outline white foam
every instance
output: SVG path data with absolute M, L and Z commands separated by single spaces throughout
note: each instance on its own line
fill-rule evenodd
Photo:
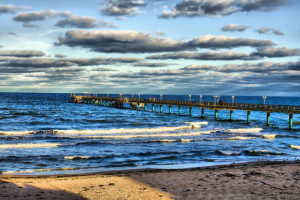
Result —
M 240 136 L 236 136 L 234 137 L 224 138 L 227 140 L 247 140 L 254 139 L 257 137 L 250 137 Z
M 276 138 L 276 134 L 265 134 L 261 136 L 265 139 L 270 139 L 271 140 Z
M 83 159 L 88 159 L 91 157 L 87 156 L 65 156 L 64 159 L 68 160 L 72 160 Z
M 22 144 L 0 144 L 0 149 L 6 149 L 23 148 L 48 148 L 61 146 L 61 144 L 59 143 L 24 143 Z
M 241 154 L 241 151 L 234 151 L 222 150 L 218 150 L 218 152 L 224 155 L 237 155 Z
M 0 131 L 0 135 L 16 136 L 25 135 L 29 135 L 34 133 L 34 131 Z
M 174 137 L 191 136 L 196 136 L 205 134 L 209 134 L 216 131 L 204 131 L 200 132 L 194 132 L 176 133 L 172 133 L 154 134 L 147 134 L 129 135 L 121 135 L 103 136 L 88 136 L 88 138 L 97 139 L 97 138 L 108 139 L 124 139 L 139 138 L 143 138 L 160 137 Z
M 263 131 L 263 128 L 248 128 L 244 129 L 243 128 L 239 129 L 229 129 L 225 130 L 228 132 L 237 133 L 257 133 Z
M 192 129 L 198 129 L 202 127 L 199 125 L 208 125 L 208 122 L 183 122 L 190 125 L 191 125 Z
M 118 129 L 113 129 L 95 130 L 55 130 L 54 133 L 59 135 L 68 134 L 116 134 L 135 133 L 148 133 L 163 132 L 167 132 L 174 131 L 191 129 L 193 127 L 189 126 L 181 126 L 177 127 L 165 127 L 149 128 L 145 128 L 127 129 L 122 128 Z
M 298 145 L 290 145 L 290 148 L 296 149 L 300 149 L 300 146 Z
M 183 142 L 191 142 L 195 140 L 191 139 L 181 139 L 178 141 Z
M 84 168 L 75 168 L 68 167 L 64 168 L 56 168 L 58 169 L 52 168 L 41 169 L 29 170 L 25 170 L 15 171 L 11 171 L 1 172 L 4 174 L 9 174 L 24 173 L 30 173 L 39 172 L 54 171 L 58 171 L 71 170 L 82 169 L 86 169 Z

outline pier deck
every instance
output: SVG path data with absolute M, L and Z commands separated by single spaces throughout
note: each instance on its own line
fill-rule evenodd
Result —
M 152 111 L 154 111 L 154 105 L 160 105 L 160 112 L 162 112 L 162 106 L 164 105 L 169 106 L 169 113 L 171 113 L 172 106 L 177 106 L 180 114 L 181 114 L 181 107 L 189 107 L 189 115 L 192 115 L 192 108 L 197 107 L 202 109 L 202 117 L 204 117 L 204 109 L 215 110 L 215 118 L 218 119 L 218 110 L 230 110 L 230 120 L 232 120 L 234 110 L 242 110 L 247 111 L 247 122 L 250 123 L 250 116 L 251 111 L 259 111 L 267 113 L 267 124 L 270 124 L 270 114 L 275 112 L 280 113 L 285 113 L 289 115 L 289 127 L 292 128 L 293 124 L 293 114 L 300 114 L 300 106 L 280 105 L 258 104 L 233 103 L 221 102 L 208 102 L 192 101 L 170 100 L 158 100 L 154 98 L 143 99 L 135 98 L 108 97 L 85 96 L 81 96 L 71 95 L 70 102 L 77 103 L 87 103 L 94 104 L 107 105 L 118 108 L 123 108 L 124 103 L 130 104 L 130 108 L 140 109 L 142 107 L 147 107 L 147 105 L 152 105 Z

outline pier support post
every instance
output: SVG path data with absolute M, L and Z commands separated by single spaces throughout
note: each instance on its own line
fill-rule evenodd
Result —
M 204 118 L 205 116 L 205 110 L 206 109 L 202 108 L 201 113 L 201 117 Z
M 249 111 L 247 111 L 247 123 L 250 123 L 251 112 Z
M 292 129 L 293 125 L 293 113 L 290 113 L 289 116 L 289 128 Z
M 218 110 L 215 110 L 215 118 L 217 121 L 218 117 Z
M 145 111 L 147 111 L 148 107 L 146 103 L 145 106 Z
M 192 107 L 189 107 L 189 115 L 191 118 L 192 114 Z
M 234 120 L 233 119 L 233 110 L 230 110 L 230 121 Z
M 139 111 L 140 107 L 140 103 L 137 104 L 137 108 Z
M 169 114 L 171 114 L 171 105 L 169 105 Z
M 181 106 L 179 106 L 178 110 L 178 114 L 181 115 L 182 111 Z
M 152 112 L 154 112 L 154 104 L 152 104 Z
M 160 105 L 160 113 L 162 113 L 162 105 Z
M 270 122 L 270 114 L 271 113 L 267 112 L 267 125 L 268 125 L 272 124 Z

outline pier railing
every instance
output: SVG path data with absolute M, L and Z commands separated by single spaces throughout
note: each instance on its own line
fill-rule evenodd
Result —
M 250 123 L 250 111 L 259 111 L 267 113 L 267 124 L 270 125 L 270 114 L 274 112 L 280 113 L 284 113 L 289 114 L 289 127 L 292 128 L 293 124 L 293 114 L 300 114 L 300 106 L 288 105 L 281 105 L 259 104 L 236 103 L 218 102 L 186 101 L 184 100 L 165 100 L 153 98 L 142 99 L 140 98 L 132 98 L 110 97 L 84 96 L 71 95 L 70 101 L 76 103 L 91 103 L 95 104 L 108 105 L 113 107 L 122 108 L 124 103 L 129 103 L 131 108 L 139 110 L 146 105 L 151 104 L 152 106 L 152 111 L 154 111 L 154 105 L 160 105 L 160 112 L 162 112 L 162 105 L 169 106 L 169 114 L 171 114 L 171 107 L 176 105 L 179 109 L 179 114 L 181 114 L 181 107 L 188 107 L 190 117 L 192 114 L 192 108 L 197 107 L 202 109 L 202 117 L 204 117 L 204 109 L 215 110 L 215 118 L 217 119 L 219 110 L 230 110 L 230 120 L 232 120 L 234 110 L 243 110 L 247 111 L 247 122 Z M 106 104 L 103 103 L 106 102 Z

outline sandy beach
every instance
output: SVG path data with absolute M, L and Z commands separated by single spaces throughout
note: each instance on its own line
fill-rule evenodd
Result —
M 104 172 L 91 174 L 67 175 L 5 175 L 0 176 L 0 200 L 21 199 L 152 199 L 239 199 L 299 199 L 300 193 L 300 161 L 294 162 L 262 162 L 198 168 L 171 170 L 158 170 L 150 169 L 126 171 L 108 172 Z

